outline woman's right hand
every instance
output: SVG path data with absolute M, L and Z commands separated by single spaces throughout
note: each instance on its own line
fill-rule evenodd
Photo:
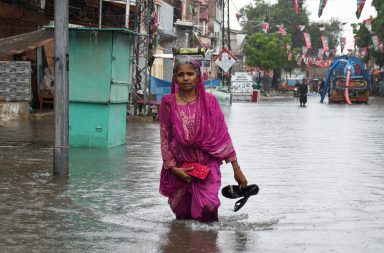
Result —
M 179 177 L 183 180 L 187 182 L 191 182 L 193 178 L 194 177 L 190 176 L 187 172 L 193 169 L 194 168 L 184 168 L 174 167 L 172 168 L 171 169 L 172 173 L 173 173 Z

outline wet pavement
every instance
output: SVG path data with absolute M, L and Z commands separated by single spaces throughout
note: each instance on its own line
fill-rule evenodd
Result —
M 310 97 L 306 108 L 298 107 L 298 101 L 292 98 L 267 99 L 251 104 L 235 104 L 224 109 L 229 127 L 238 155 L 240 164 L 250 183 L 257 183 L 261 188 L 258 196 L 250 198 L 245 206 L 237 213 L 233 212 L 234 200 L 221 198 L 222 204 L 219 210 L 219 222 L 212 225 L 206 225 L 191 221 L 175 221 L 166 199 L 157 192 L 161 162 L 158 124 L 136 122 L 127 124 L 127 145 L 108 149 L 70 149 L 70 176 L 66 178 L 53 178 L 52 173 L 53 118 L 48 117 L 38 120 L 14 123 L 0 130 L 0 252 L 382 252 L 384 247 L 384 137 L 384 98 L 372 98 L 368 104 L 347 105 L 341 104 L 319 104 L 319 96 Z M 230 165 L 222 165 L 223 186 L 234 183 Z

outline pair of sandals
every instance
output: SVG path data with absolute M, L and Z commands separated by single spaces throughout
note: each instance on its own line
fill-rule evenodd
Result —
M 259 187 L 255 184 L 251 184 L 246 187 L 246 188 L 242 189 L 240 186 L 236 185 L 228 185 L 223 188 L 222 189 L 222 195 L 227 198 L 233 199 L 242 198 L 235 203 L 234 210 L 236 212 L 242 208 L 245 204 L 247 202 L 248 198 L 254 195 L 257 195 L 259 191 Z

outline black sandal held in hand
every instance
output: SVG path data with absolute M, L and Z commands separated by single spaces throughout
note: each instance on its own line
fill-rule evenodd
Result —
M 234 199 L 238 198 L 243 197 L 243 194 L 239 186 L 237 185 L 228 185 L 223 188 L 222 189 L 222 195 L 227 198 Z
M 246 188 L 242 189 L 239 186 L 235 185 L 228 185 L 222 189 L 222 195 L 227 198 L 235 199 L 237 198 L 244 197 L 235 203 L 234 210 L 236 212 L 242 208 L 245 204 L 250 196 L 255 195 L 257 195 L 259 191 L 259 187 L 255 184 L 251 184 L 253 185 L 248 185 Z

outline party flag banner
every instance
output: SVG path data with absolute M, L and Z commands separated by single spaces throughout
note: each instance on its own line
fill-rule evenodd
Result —
M 371 33 L 372 29 L 372 19 L 370 18 L 368 19 L 367 19 L 363 21 L 365 25 L 365 26 Z
M 305 29 L 305 25 L 297 25 L 296 27 L 301 31 L 303 31 Z
M 286 44 L 287 55 L 288 61 L 291 61 L 292 56 L 292 52 L 291 45 L 287 43 Z
M 262 25 L 261 26 L 264 32 L 264 33 L 268 33 L 269 27 L 269 23 L 264 22 L 260 24 Z
M 301 12 L 303 8 L 303 6 L 304 0 L 298 0 L 298 4 L 299 12 Z
M 320 18 L 323 12 L 323 10 L 325 6 L 326 5 L 328 0 L 320 0 L 319 8 L 318 13 L 318 17 Z
M 308 48 L 304 46 L 302 48 L 302 53 L 303 57 L 305 57 L 308 51 Z
M 335 55 L 336 51 L 335 47 L 334 49 L 333 47 L 330 51 L 330 55 L 333 56 Z
M 277 29 L 278 27 L 278 31 L 282 36 L 286 36 L 287 33 L 286 30 L 283 25 L 276 25 Z
M 303 58 L 303 57 L 299 55 L 299 57 L 297 61 L 297 64 L 300 65 L 301 65 Z
M 379 48 L 379 42 L 378 37 L 377 35 L 373 35 L 372 37 L 371 35 L 371 39 L 375 50 L 377 51 Z
M 318 58 L 321 59 L 323 58 L 323 50 L 319 48 L 318 51 Z
M 359 19 L 365 4 L 366 0 L 357 0 L 357 8 L 356 13 L 355 13 L 357 18 Z
M 341 53 L 342 54 L 344 50 L 346 43 L 346 37 L 340 37 L 340 41 Z
M 286 42 L 286 46 L 287 52 L 291 50 L 291 45 L 287 43 Z
M 241 17 L 241 14 L 238 12 L 235 14 L 236 16 L 237 21 L 239 21 Z
M 295 2 L 295 12 L 298 13 L 299 13 L 299 0 L 295 0 L 294 4 Z
M 241 46 L 246 37 L 247 34 L 237 34 L 237 46 Z
M 311 48 L 311 41 L 310 34 L 305 32 L 303 34 L 305 39 L 306 45 L 306 46 L 308 49 Z
M 325 52 L 329 51 L 328 42 L 328 38 L 324 35 L 321 36 L 323 47 L 323 52 Z
M 291 49 L 288 53 L 287 57 L 288 61 L 291 61 L 292 57 L 292 51 Z

